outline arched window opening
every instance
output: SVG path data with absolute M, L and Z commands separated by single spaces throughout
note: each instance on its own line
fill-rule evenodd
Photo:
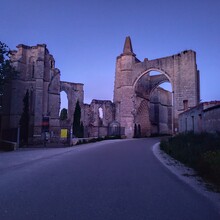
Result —
M 157 71 L 150 71 L 149 73 L 149 77 L 150 76 L 160 75 L 161 73 Z
M 32 78 L 34 78 L 35 74 L 35 62 L 32 62 Z
M 68 117 L 68 102 L 67 95 L 63 90 L 60 94 L 60 120 L 66 120 Z
M 172 86 L 170 82 L 165 82 L 159 85 L 159 86 L 164 89 L 170 92 L 172 92 Z
M 173 109 L 172 111 L 173 105 L 173 93 L 172 86 L 170 82 L 164 82 L 160 84 L 151 92 L 150 101 L 150 111 L 151 131 L 152 135 L 171 134 L 173 129 Z M 161 74 L 160 72 L 158 75 Z
M 165 73 L 158 70 L 151 70 L 153 71 L 148 71 L 144 74 L 136 81 L 135 88 L 136 95 L 140 98 L 143 99 L 143 103 L 148 103 L 144 105 L 139 107 L 140 111 L 137 111 L 135 122 L 138 123 L 134 127 L 134 136 L 136 137 L 152 135 L 162 135 L 171 134 L 173 130 L 173 89 L 171 84 L 170 79 Z
M 103 108 L 101 107 L 100 106 L 98 110 L 99 122 L 99 126 L 102 126 L 103 124 Z
M 98 112 L 99 110 L 99 117 L 102 121 L 103 117 L 103 108 L 99 107 Z
M 185 110 L 189 109 L 188 108 L 188 100 L 183 100 L 184 111 Z

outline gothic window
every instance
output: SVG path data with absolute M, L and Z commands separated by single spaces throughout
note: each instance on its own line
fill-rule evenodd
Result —
M 103 124 L 103 108 L 99 107 L 98 111 L 99 115 L 99 126 L 102 126 Z
M 32 78 L 34 78 L 35 74 L 35 64 L 36 63 L 32 62 Z
M 99 118 L 102 119 L 103 119 L 103 109 L 101 107 L 97 110 L 99 110 Z
M 185 110 L 189 109 L 188 108 L 188 100 L 183 100 L 184 111 Z

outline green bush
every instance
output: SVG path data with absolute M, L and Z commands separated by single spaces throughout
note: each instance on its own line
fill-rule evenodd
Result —
M 218 151 L 209 151 L 203 154 L 200 159 L 198 165 L 198 169 L 199 173 L 207 179 L 209 179 L 220 186 L 220 150 L 216 150 Z
M 161 141 L 160 145 L 161 149 L 174 158 L 187 165 L 193 168 L 203 177 L 210 180 L 220 186 L 220 134 L 212 134 L 206 133 L 198 134 L 188 133 L 186 134 L 180 134 L 174 137 Z

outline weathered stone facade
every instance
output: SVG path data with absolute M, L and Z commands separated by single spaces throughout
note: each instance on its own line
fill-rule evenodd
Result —
M 179 115 L 179 131 L 182 132 L 193 132 L 197 133 L 206 132 L 212 132 L 210 133 L 220 132 L 220 101 L 213 101 L 209 102 L 204 102 L 193 108 L 187 110 Z
M 69 102 L 68 111 L 72 113 L 77 100 L 83 103 L 83 85 L 79 84 L 69 83 L 60 81 L 60 73 L 59 69 L 55 68 L 55 61 L 53 57 L 49 52 L 45 44 L 39 44 L 36 46 L 27 46 L 22 44 L 17 46 L 18 50 L 11 52 L 11 60 L 14 67 L 19 73 L 18 78 L 12 81 L 7 90 L 7 98 L 6 96 L 2 116 L 2 120 L 3 130 L 14 129 L 18 128 L 21 115 L 23 111 L 23 99 L 27 90 L 29 91 L 29 107 L 30 115 L 29 132 L 30 142 L 42 141 L 42 119 L 44 116 L 48 116 L 50 120 L 50 131 L 51 135 L 50 139 L 56 141 L 60 135 L 60 122 L 59 118 L 60 102 L 60 92 L 64 90 L 67 94 Z M 69 123 L 71 124 L 72 117 L 70 113 Z
M 83 84 L 79 83 L 75 83 L 60 81 L 60 92 L 64 91 L 66 93 L 68 102 L 67 113 L 68 111 L 67 118 L 67 119 L 63 121 L 60 121 L 60 124 L 61 128 L 65 128 L 70 129 L 72 125 L 74 112 L 76 105 L 77 101 L 79 101 L 80 106 L 83 110 L 84 106 L 83 101 L 84 101 L 84 97 Z M 84 118 L 84 114 L 81 115 L 81 119 L 83 122 Z M 61 110 L 60 107 L 59 110 Z
M 179 128 L 178 119 L 178 115 L 189 108 L 198 105 L 200 97 L 199 84 L 199 74 L 196 63 L 196 53 L 190 50 L 171 56 L 153 60 L 148 60 L 146 57 L 142 63 L 136 56 L 133 51 L 130 37 L 126 37 L 123 52 L 116 60 L 116 65 L 113 102 L 106 100 L 92 100 L 91 104 L 84 104 L 84 97 L 83 84 L 79 83 L 64 82 L 60 80 L 60 73 L 59 69 L 55 68 L 55 61 L 53 57 L 49 52 L 45 44 L 40 44 L 33 46 L 18 45 L 16 51 L 12 51 L 11 58 L 13 65 L 20 73 L 19 77 L 13 80 L 7 88 L 8 97 L 4 99 L 4 110 L 1 115 L 3 130 L 18 128 L 23 108 L 23 99 L 27 90 L 29 91 L 30 108 L 29 140 L 33 142 L 42 141 L 42 118 L 48 115 L 50 122 L 50 141 L 59 141 L 60 133 L 61 128 L 71 129 L 73 122 L 73 117 L 76 104 L 78 100 L 81 108 L 81 121 L 84 126 L 84 137 L 92 137 L 112 135 L 124 135 L 129 138 L 136 136 L 141 137 L 160 134 L 171 134 L 177 132 Z M 60 109 L 60 94 L 63 90 L 67 95 L 68 103 L 68 118 L 64 121 L 60 121 L 59 115 Z M 172 93 L 159 87 L 162 82 L 170 82 L 172 86 Z M 152 71 L 157 71 L 158 74 L 152 76 Z
M 115 117 L 115 107 L 113 103 L 111 101 L 107 100 L 92 100 L 91 104 L 90 105 L 86 104 L 84 106 L 84 120 L 85 136 L 90 137 L 96 137 L 105 136 L 109 135 L 109 128 L 110 124 L 114 121 Z
M 172 93 L 159 87 L 153 91 L 150 98 L 150 113 L 149 111 L 151 126 L 151 135 L 163 134 L 172 134 Z
M 199 71 L 197 70 L 196 59 L 196 53 L 193 51 L 184 51 L 178 54 L 168 57 L 152 60 L 144 59 L 143 63 L 137 59 L 133 51 L 130 37 L 127 37 L 124 46 L 123 53 L 117 58 L 114 91 L 114 102 L 116 106 L 116 120 L 120 123 L 122 127 L 125 127 L 125 135 L 128 137 L 133 137 L 135 124 L 140 124 L 142 136 L 149 136 L 151 133 L 151 128 L 149 112 L 149 102 L 152 93 L 162 82 L 170 82 L 172 86 L 173 111 L 172 112 L 172 132 L 178 132 L 178 115 L 184 111 L 184 106 L 193 107 L 197 105 L 200 99 L 199 84 Z M 152 71 L 157 71 L 162 74 L 152 76 L 149 74 Z M 140 114 L 145 114 L 145 118 L 140 119 Z

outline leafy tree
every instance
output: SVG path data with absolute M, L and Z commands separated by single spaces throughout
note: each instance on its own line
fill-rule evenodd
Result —
M 23 112 L 20 119 L 20 135 L 21 143 L 24 144 L 28 144 L 29 130 L 29 121 L 30 117 L 29 112 L 29 92 L 28 89 L 23 99 Z
M 0 93 L 3 94 L 4 94 L 4 84 L 12 79 L 18 74 L 15 70 L 11 64 L 11 62 L 9 58 L 10 52 L 10 50 L 8 46 L 4 43 L 0 41 Z
M 80 137 L 79 138 L 84 136 L 83 133 L 83 129 L 84 131 L 83 125 L 81 121 L 81 108 L 79 104 L 79 101 L 77 101 L 74 113 L 73 120 L 73 133 L 76 137 Z
M 67 118 L 67 109 L 65 108 L 63 108 L 60 113 L 60 120 L 66 120 Z

